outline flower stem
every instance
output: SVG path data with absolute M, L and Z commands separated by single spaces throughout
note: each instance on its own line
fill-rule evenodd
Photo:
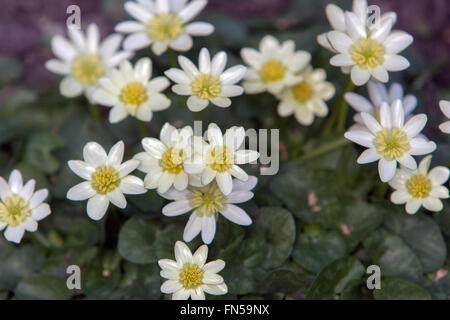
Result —
M 148 136 L 148 129 L 146 123 L 142 121 L 139 121 L 140 127 L 140 134 L 142 138 L 144 138 Z
M 349 92 L 354 90 L 354 85 L 351 79 L 349 78 L 343 93 L 342 93 L 337 121 L 337 127 L 336 125 L 337 132 L 342 132 L 344 131 L 349 107 L 348 103 L 345 101 L 344 96 L 346 92 Z
M 177 66 L 177 58 L 174 50 L 170 48 L 168 49 L 168 53 L 170 65 L 172 68 L 176 68 Z
M 311 160 L 329 152 L 339 148 L 348 144 L 350 144 L 350 141 L 343 137 L 341 137 L 324 145 L 323 145 L 315 150 L 299 158 L 303 161 L 310 160 Z
M 28 233 L 28 235 L 32 242 L 38 246 L 44 253 L 48 252 L 51 246 L 49 242 L 39 231 L 34 231 L 36 232 L 32 232 Z
M 101 115 L 98 107 L 92 104 L 89 104 L 90 112 L 91 115 L 93 119 L 100 122 L 102 120 L 102 116 Z

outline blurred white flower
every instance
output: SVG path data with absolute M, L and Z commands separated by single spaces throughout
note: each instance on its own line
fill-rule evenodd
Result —
M 49 205 L 42 202 L 48 197 L 48 189 L 41 189 L 35 192 L 35 180 L 31 179 L 27 183 L 23 184 L 23 180 L 22 175 L 19 170 L 12 170 L 7 183 L 1 176 L 0 179 L 0 231 L 6 228 L 4 235 L 7 240 L 16 243 L 20 243 L 25 231 L 33 232 L 37 230 L 38 226 L 37 222 L 48 216 L 51 212 Z
M 224 295 L 229 291 L 224 281 L 223 277 L 217 274 L 225 267 L 225 262 L 220 259 L 206 263 L 209 248 L 205 245 L 200 246 L 193 255 L 188 246 L 180 241 L 175 242 L 175 261 L 170 259 L 161 259 L 157 262 L 161 269 L 160 276 L 167 279 L 161 286 L 161 292 L 165 294 L 172 294 L 172 300 L 186 300 L 190 298 L 193 300 L 205 300 L 205 292 L 212 295 Z
M 56 74 L 65 76 L 60 84 L 60 93 L 66 97 L 74 97 L 78 96 L 84 92 L 87 98 L 92 102 L 92 93 L 97 87 L 99 78 L 106 75 L 108 69 L 117 66 L 121 61 L 132 57 L 135 53 L 128 51 L 118 51 L 122 40 L 122 36 L 118 34 L 111 34 L 102 41 L 99 41 L 99 31 L 96 24 L 90 24 L 87 29 L 86 36 L 79 29 L 68 29 L 68 33 L 71 41 L 59 35 L 54 36 L 51 41 L 51 47 L 54 54 L 58 59 L 52 59 L 47 61 L 45 65 L 47 69 Z
M 402 167 L 398 169 L 394 177 L 388 184 L 396 190 L 391 195 L 391 201 L 396 204 L 406 204 L 405 208 L 408 214 L 414 214 L 419 210 L 422 205 L 429 211 L 437 212 L 443 210 L 443 205 L 441 199 L 449 199 L 449 190 L 443 185 L 449 179 L 449 169 L 442 166 L 435 167 L 428 173 L 432 157 L 430 155 L 423 159 L 416 170 L 412 170 Z
M 207 36 L 213 33 L 214 27 L 212 24 L 204 22 L 193 22 L 189 23 L 207 4 L 207 0 L 193 0 L 188 3 L 184 0 L 173 1 L 167 0 L 138 0 L 137 2 L 129 1 L 124 4 L 125 11 L 138 21 L 125 21 L 118 24 L 114 29 L 118 32 L 129 34 L 124 41 L 124 48 L 128 50 L 135 50 L 145 48 L 152 45 L 152 50 L 156 55 L 160 55 L 170 48 L 177 51 L 186 51 L 192 48 L 193 42 L 191 36 Z
M 149 121 L 152 119 L 153 111 L 160 111 L 166 109 L 170 106 L 171 101 L 162 93 L 170 84 L 167 78 L 162 76 L 150 80 L 152 73 L 152 61 L 148 58 L 142 58 L 136 62 L 134 69 L 128 60 L 122 61 L 119 69 L 112 69 L 108 75 L 99 79 L 99 88 L 94 91 L 93 96 L 94 102 L 107 106 L 112 107 L 109 116 L 110 123 L 117 123 L 130 115 L 142 121 Z
M 315 116 L 324 117 L 328 114 L 328 105 L 324 102 L 331 99 L 335 93 L 335 88 L 330 82 L 326 81 L 326 72 L 322 69 L 312 69 L 312 67 L 308 67 L 305 71 L 300 74 L 302 76 L 303 80 L 293 86 L 286 89 L 280 94 L 277 97 L 281 100 L 278 106 L 278 114 L 284 118 L 293 114 L 298 122 L 303 125 L 310 125 L 313 123 Z
M 250 68 L 248 69 L 244 79 L 243 86 L 246 92 L 250 94 L 259 93 L 267 91 L 273 94 L 277 94 L 287 87 L 294 85 L 304 78 L 297 74 L 308 65 L 311 59 L 310 53 L 303 51 L 295 51 L 295 45 L 294 41 L 290 40 L 285 41 L 281 44 L 275 37 L 268 35 L 261 40 L 259 47 L 259 51 L 252 48 L 243 48 L 241 51 L 242 58 Z
M 376 81 L 370 80 L 367 85 L 367 89 L 370 100 L 362 96 L 352 92 L 348 92 L 343 95 L 348 104 L 358 113 L 354 115 L 354 120 L 358 124 L 352 127 L 355 129 L 361 129 L 365 127 L 360 113 L 365 112 L 370 114 L 380 121 L 379 116 L 379 111 L 381 103 L 384 102 L 391 104 L 397 99 L 401 99 L 404 111 L 405 120 L 409 120 L 412 116 L 412 113 L 417 105 L 417 99 L 413 94 L 404 95 L 403 87 L 398 83 L 391 84 L 388 91 L 384 84 Z
M 243 88 L 235 84 L 240 81 L 246 72 L 246 68 L 242 65 L 237 65 L 224 71 L 227 61 L 227 57 L 226 53 L 222 51 L 218 53 L 211 59 L 208 49 L 202 48 L 199 55 L 199 69 L 187 58 L 183 56 L 178 57 L 179 64 L 183 70 L 172 68 L 164 72 L 166 76 L 176 83 L 172 88 L 173 92 L 179 95 L 185 95 L 190 96 L 187 101 L 187 105 L 190 110 L 194 112 L 200 111 L 207 107 L 210 102 L 219 107 L 225 108 L 231 105 L 230 97 L 240 96 L 243 92 Z
M 442 112 L 446 117 L 450 119 L 450 101 L 441 100 L 439 104 Z M 439 126 L 440 130 L 445 133 L 450 134 L 450 121 L 446 121 Z
M 230 194 L 232 190 L 232 176 L 242 181 L 247 181 L 248 177 L 247 173 L 237 165 L 245 164 L 256 161 L 259 157 L 259 152 L 252 150 L 239 150 L 245 139 L 245 131 L 243 127 L 232 127 L 226 130 L 223 136 L 220 129 L 215 123 L 211 123 L 208 127 L 207 133 L 208 144 L 199 137 L 202 141 L 201 143 L 195 142 L 192 144 L 193 150 L 193 157 L 185 163 L 184 168 L 187 173 L 195 175 L 199 174 L 201 178 L 201 185 L 207 185 L 215 179 L 221 191 L 226 195 Z
M 183 240 L 189 242 L 201 232 L 202 241 L 207 244 L 211 243 L 214 238 L 216 230 L 216 222 L 219 213 L 232 222 L 241 225 L 246 226 L 250 225 L 252 221 L 245 211 L 234 204 L 246 202 L 254 197 L 251 191 L 257 184 L 257 177 L 250 176 L 246 183 L 233 178 L 232 185 L 232 192 L 228 195 L 224 195 L 218 187 L 216 182 L 212 182 L 206 186 L 190 187 L 184 191 L 178 191 L 173 188 L 160 196 L 173 201 L 161 209 L 163 214 L 170 217 L 177 216 L 194 210 L 190 216 L 189 220 L 184 230 Z
M 404 124 L 404 113 L 401 99 L 396 99 L 390 107 L 387 102 L 383 102 L 380 107 L 380 121 L 376 120 L 373 116 L 366 112 L 361 113 L 363 121 L 368 130 L 352 130 L 345 133 L 346 138 L 367 148 L 356 161 L 361 164 L 379 161 L 378 166 L 379 174 L 382 181 L 386 182 L 392 179 L 395 173 L 397 166 L 397 162 L 412 170 L 417 169 L 417 164 L 412 155 L 423 155 L 433 152 L 436 148 L 436 143 L 417 137 L 424 127 L 427 121 L 427 116 L 423 114 L 416 115 Z
M 139 166 L 139 160 L 133 159 L 122 163 L 124 152 L 124 143 L 119 140 L 110 150 L 107 155 L 102 146 L 95 142 L 90 142 L 86 144 L 83 150 L 83 155 L 84 161 L 78 160 L 72 160 L 68 161 L 69 168 L 78 176 L 86 180 L 69 189 L 67 193 L 67 198 L 74 201 L 80 201 L 88 199 L 87 206 L 87 213 L 90 218 L 94 220 L 100 220 L 105 214 L 110 202 L 114 205 L 122 209 L 126 207 L 127 202 L 123 194 L 142 194 L 146 192 L 143 181 L 137 177 L 129 174 Z
M 184 170 L 183 166 L 185 161 L 190 158 L 191 152 L 190 139 L 193 134 L 192 128 L 188 125 L 182 129 L 178 130 L 167 122 L 162 128 L 160 134 L 160 140 L 153 138 L 143 138 L 142 145 L 145 150 L 133 157 L 141 162 L 137 170 L 147 173 L 144 182 L 145 187 L 149 189 L 156 189 L 160 193 L 164 193 L 173 185 L 177 190 L 181 191 L 186 189 L 188 185 L 188 175 Z

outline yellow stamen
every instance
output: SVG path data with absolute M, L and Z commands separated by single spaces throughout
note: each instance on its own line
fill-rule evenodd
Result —
M 369 38 L 362 38 L 357 42 L 352 45 L 350 49 L 351 58 L 361 69 L 365 69 L 374 68 L 382 64 L 384 61 L 385 50 L 382 44 L 376 41 Z
M 283 78 L 285 74 L 286 70 L 286 67 L 281 63 L 277 60 L 273 59 L 266 62 L 262 67 L 260 71 L 261 79 L 265 82 L 270 82 L 279 80 Z
M 234 159 L 234 153 L 225 147 L 223 146 L 217 146 L 212 148 L 206 160 L 206 164 L 210 166 L 214 170 L 220 172 L 224 172 L 229 170 L 235 162 Z
M 115 169 L 108 165 L 103 165 L 98 167 L 92 175 L 91 184 L 93 188 L 97 193 L 102 194 L 106 194 L 115 190 L 120 184 L 120 179 L 118 173 Z
M 202 216 L 211 216 L 225 208 L 226 202 L 226 198 L 220 190 L 215 182 L 214 182 L 204 187 L 200 187 L 194 188 L 191 192 L 191 206 L 196 209 L 197 215 Z
M 0 222 L 2 222 L 9 226 L 14 227 L 20 225 L 28 219 L 31 215 L 31 209 L 28 201 L 17 195 L 7 197 L 3 202 L 0 202 Z
M 386 160 L 390 161 L 395 160 L 403 156 L 410 148 L 409 138 L 406 133 L 396 128 L 391 129 L 383 129 L 375 136 L 374 143 L 377 153 L 383 156 Z
M 414 197 L 415 198 L 427 198 L 429 195 L 432 189 L 432 184 L 430 179 L 425 176 L 421 175 L 416 175 L 407 180 L 406 185 L 408 193 Z
M 179 281 L 183 286 L 186 289 L 193 289 L 199 286 L 203 283 L 203 279 L 204 273 L 197 265 L 189 263 L 186 263 L 180 271 L 179 276 Z
M 199 74 L 193 81 L 191 87 L 193 94 L 202 99 L 211 99 L 217 97 L 221 93 L 222 89 L 220 80 L 218 76 L 212 76 L 209 74 Z
M 98 79 L 105 74 L 106 69 L 104 64 L 98 55 L 92 54 L 82 54 L 73 61 L 71 66 L 72 70 L 72 74 L 75 79 L 82 84 L 87 85 L 92 85 L 96 84 Z
M 160 14 L 155 17 L 148 23 L 148 27 L 147 31 L 149 36 L 154 40 L 159 41 L 168 41 L 173 40 L 179 37 L 183 31 L 183 21 L 176 15 L 172 13 L 166 14 Z
M 146 101 L 148 97 L 147 94 L 146 89 L 141 83 L 135 82 L 131 82 L 121 89 L 120 99 L 124 104 L 129 105 L 131 105 L 135 107 L 139 106 Z
M 179 174 L 183 169 L 183 162 L 184 158 L 183 151 L 170 148 L 171 149 L 167 149 L 163 156 L 161 160 L 161 167 L 162 167 L 164 171 L 167 171 L 174 174 Z
M 298 102 L 303 103 L 307 101 L 312 97 L 313 93 L 313 89 L 308 83 L 304 81 L 293 87 L 293 93 L 295 98 Z

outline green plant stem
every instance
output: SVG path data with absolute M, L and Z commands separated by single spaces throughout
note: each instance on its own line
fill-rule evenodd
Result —
M 342 93 L 337 121 L 336 132 L 340 133 L 344 131 L 348 112 L 349 106 L 344 97 L 345 93 L 349 92 L 354 90 L 354 85 L 351 79 L 349 78 L 343 93 Z
M 333 150 L 337 149 L 348 144 L 350 144 L 350 141 L 343 137 L 342 137 L 323 145 L 311 152 L 300 157 L 300 160 L 304 161 L 313 159 L 318 157 Z
M 32 242 L 38 246 L 43 252 L 47 253 L 49 250 L 51 246 L 51 245 L 44 235 L 43 235 L 38 231 L 34 232 L 27 233 Z
M 142 138 L 144 138 L 148 136 L 148 129 L 146 123 L 142 121 L 139 121 L 140 129 L 140 134 Z
M 172 68 L 176 68 L 177 66 L 177 58 L 174 50 L 173 50 L 169 48 L 168 51 L 169 61 L 170 65 Z
M 102 116 L 101 115 L 98 107 L 92 104 L 89 105 L 90 111 L 90 113 L 93 119 L 97 120 L 95 121 L 100 121 L 102 120 Z

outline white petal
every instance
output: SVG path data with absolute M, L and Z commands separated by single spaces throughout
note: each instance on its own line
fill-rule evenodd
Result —
M 95 190 L 92 188 L 91 183 L 90 181 L 86 181 L 81 183 L 80 183 L 69 189 L 67 193 L 67 198 L 70 200 L 74 201 L 78 201 L 85 200 L 92 197 L 96 194 Z
M 187 58 L 183 56 L 178 56 L 178 60 L 179 64 L 185 72 L 190 78 L 194 78 L 195 77 L 199 74 L 199 70 L 197 68 L 192 62 L 192 61 Z
M 405 32 L 399 31 L 395 31 L 390 34 L 386 39 L 383 44 L 387 53 L 390 54 L 396 54 L 402 51 L 407 47 L 413 42 L 413 37 Z
M 177 241 L 175 244 L 175 256 L 176 260 L 179 264 L 183 265 L 186 263 L 191 263 L 192 261 L 192 254 L 189 248 L 186 244 L 181 241 Z
M 123 141 L 119 141 L 111 148 L 108 154 L 107 164 L 108 164 L 114 167 L 114 168 L 118 168 L 120 165 L 123 159 L 124 151 L 124 145 Z
M 205 285 L 207 284 L 202 285 L 202 289 L 207 293 L 213 295 L 223 295 L 227 293 L 228 291 L 227 285 L 224 283 L 220 283 L 222 284 L 214 285 Z
M 428 178 L 432 180 L 433 185 L 439 185 L 443 184 L 448 180 L 450 172 L 448 168 L 441 166 L 440 166 L 433 168 L 428 174 Z
M 379 160 L 380 158 L 381 160 L 381 155 L 378 154 L 374 148 L 370 148 L 361 153 L 362 154 L 358 157 L 357 162 L 359 164 L 364 164 L 374 162 Z
M 410 214 L 415 214 L 420 208 L 422 204 L 422 201 L 419 199 L 414 198 L 410 198 L 407 202 L 405 208 L 407 213 Z
M 187 290 L 183 288 L 179 290 L 174 292 L 172 296 L 172 300 L 188 300 L 191 295 L 191 290 Z
M 227 205 L 220 213 L 226 217 L 229 220 L 239 225 L 247 226 L 252 224 L 252 220 L 251 219 L 245 211 L 239 207 L 232 204 L 227 204 Z
M 105 151 L 101 145 L 95 142 L 89 142 L 84 146 L 83 151 L 83 155 L 84 159 L 86 162 L 94 167 L 97 167 L 102 165 L 106 163 L 107 159 L 107 155 Z
M 235 154 L 237 164 L 243 164 L 255 162 L 259 157 L 259 153 L 257 151 L 251 150 L 237 150 Z
M 396 99 L 392 104 L 391 108 L 392 118 L 392 126 L 395 128 L 402 128 L 404 124 L 404 117 L 405 119 L 404 109 L 402 103 L 400 99 Z
M 405 167 L 409 168 L 409 169 L 413 170 L 417 168 L 417 164 L 415 160 L 411 155 L 407 154 L 406 154 L 400 158 L 397 159 L 398 162 Z
M 220 129 L 215 123 L 211 123 L 208 127 L 207 134 L 208 140 L 211 146 L 222 146 L 224 142 L 223 139 L 222 133 Z
M 198 112 L 202 110 L 208 106 L 209 102 L 208 100 L 198 98 L 197 96 L 190 96 L 187 101 L 187 105 L 190 111 L 191 110 L 193 112 Z
M 167 294 L 173 293 L 178 291 L 183 288 L 182 287 L 181 283 L 178 281 L 170 280 L 166 280 L 161 286 L 161 292 Z
M 444 186 L 436 186 L 438 187 L 433 187 L 433 188 L 430 194 L 433 197 L 445 199 L 448 199 L 449 197 L 449 190 Z
M 211 60 L 209 50 L 205 48 L 203 48 L 200 50 L 199 59 L 199 71 L 202 73 L 210 73 L 211 67 Z
M 395 204 L 402 204 L 406 203 L 411 196 L 405 191 L 394 191 L 391 195 L 391 201 Z
M 382 158 L 379 162 L 378 167 L 379 174 L 382 182 L 387 182 L 391 180 L 394 177 L 397 166 L 397 161 L 393 160 L 394 161 L 388 161 Z
M 21 240 L 24 234 L 24 230 L 21 226 L 13 227 L 9 226 L 4 233 L 5 238 L 9 241 L 12 242 L 16 243 L 20 243 Z
M 351 78 L 353 83 L 358 86 L 364 85 L 370 78 L 370 74 L 367 70 L 363 69 L 356 65 L 352 67 L 351 72 Z
M 98 51 L 99 39 L 99 30 L 97 25 L 93 23 L 92 23 L 88 25 L 86 33 L 86 40 L 87 48 L 90 52 L 95 53 Z
M 359 112 L 373 113 L 374 109 L 373 105 L 366 99 L 366 98 L 352 92 L 348 92 L 344 94 L 344 97 L 347 102 L 354 109 Z
M 113 107 L 109 113 L 109 119 L 110 123 L 115 123 L 119 122 L 124 119 L 128 116 L 128 113 L 123 104 L 116 105 L 118 106 Z
M 127 202 L 120 188 L 117 188 L 110 192 L 106 195 L 111 203 L 119 208 L 123 209 L 126 207 L 127 203 Z
M 213 33 L 214 31 L 214 27 L 212 24 L 204 22 L 192 22 L 194 23 L 190 23 L 185 26 L 185 31 L 190 34 L 196 36 L 207 36 Z
M 206 272 L 212 274 L 217 273 L 224 269 L 225 265 L 225 263 L 223 260 L 219 259 L 218 260 L 207 262 L 203 267 L 204 272 Z
M 414 138 L 415 137 L 422 131 L 425 126 L 427 122 L 427 116 L 424 114 L 418 114 L 420 115 L 416 115 L 409 120 L 408 120 L 406 124 L 404 125 L 403 130 L 410 138 Z
M 215 105 L 219 107 L 226 108 L 230 106 L 231 104 L 231 100 L 228 98 L 221 97 L 217 97 L 215 98 L 211 98 L 210 101 Z
M 184 71 L 174 68 L 172 68 L 168 70 L 163 73 L 170 79 L 175 82 L 181 84 L 188 85 L 190 86 L 191 81 Z
M 370 133 L 366 131 L 359 131 L 355 130 L 353 131 L 349 131 L 344 134 L 345 138 L 346 138 L 356 143 L 368 148 L 372 148 L 373 146 L 373 142 L 374 138 L 373 134 Z
M 174 182 L 174 186 L 176 189 L 181 191 L 186 189 L 188 185 L 188 175 L 184 172 L 180 172 L 175 178 Z
M 33 195 L 29 201 L 29 205 L 32 209 L 36 207 L 40 204 L 47 198 L 48 194 L 48 190 L 46 189 L 41 189 L 37 191 L 33 194 Z
M 41 204 L 32 210 L 32 218 L 37 221 L 39 221 L 43 219 L 48 216 L 51 212 L 50 206 L 46 203 L 41 203 Z
M 442 210 L 443 209 L 443 205 L 442 201 L 436 198 L 432 197 L 427 197 L 429 198 L 424 199 L 423 204 L 424 208 L 425 208 L 430 211 L 437 212 Z
M 48 70 L 56 74 L 61 75 L 66 75 L 70 73 L 71 71 L 70 65 L 59 60 L 55 59 L 51 59 L 51 60 L 46 61 L 45 66 Z
M 206 245 L 202 245 L 197 249 L 193 255 L 193 263 L 197 265 L 199 268 L 203 268 L 204 265 L 206 261 L 208 254 L 208 248 Z
M 211 62 L 211 74 L 214 75 L 219 75 L 224 71 L 227 61 L 227 56 L 225 52 L 224 51 L 220 51 L 214 56 Z M 223 87 L 222 90 L 223 92 Z
M 115 31 L 118 32 L 125 33 L 129 33 L 140 32 L 145 31 L 145 25 L 141 23 L 134 21 L 125 21 L 118 23 L 115 27 Z
M 179 18 L 183 21 L 186 22 L 191 20 L 202 11 L 205 6 L 206 6 L 207 2 L 206 0 L 194 0 L 196 1 L 192 1 L 178 13 Z
M 386 54 L 385 56 L 385 60 L 383 64 L 383 67 L 387 69 L 389 71 L 400 71 L 408 68 L 410 65 L 409 61 L 405 58 L 399 55 L 390 55 Z
M 334 66 L 352 66 L 355 64 L 353 60 L 351 59 L 349 55 L 345 54 L 337 54 L 330 59 L 330 64 Z
M 239 166 L 235 165 L 233 165 L 228 171 L 228 173 L 232 175 L 234 177 L 242 181 L 247 181 L 248 177 L 247 173 L 241 168 Z
M 202 228 L 202 218 L 198 217 L 195 211 L 190 215 L 190 217 L 188 221 L 184 230 L 183 236 L 183 240 L 187 242 L 189 242 L 199 234 Z
M 133 33 L 125 38 L 124 42 L 123 43 L 123 47 L 127 50 L 137 50 L 145 48 L 149 46 L 152 42 L 152 41 L 145 32 L 136 32 L 138 33 Z
M 11 192 L 15 193 L 13 194 L 18 194 L 22 191 L 23 185 L 23 180 L 22 175 L 19 170 L 15 169 L 17 170 L 13 170 L 10 174 L 8 182 Z
M 232 178 L 229 172 L 218 172 L 216 176 L 216 180 L 218 185 L 220 189 L 224 195 L 228 195 L 231 193 L 232 189 Z
M 369 130 L 375 135 L 380 131 L 382 130 L 382 128 L 378 121 L 370 114 L 362 112 L 361 115 L 362 118 L 364 123 Z
M 38 227 L 38 223 L 32 218 L 28 218 L 21 226 L 27 231 L 32 232 L 36 231 Z
M 422 138 L 415 138 L 410 141 L 410 144 L 411 148 L 409 152 L 411 155 L 422 155 L 427 154 L 433 152 L 436 148 L 437 147 L 435 143 L 431 141 L 428 141 Z
M 71 98 L 71 97 L 75 97 L 81 94 L 83 90 L 83 86 L 73 78 L 69 76 L 63 79 L 60 83 L 59 87 L 60 91 L 63 96 Z
M 346 12 L 345 15 L 346 30 L 353 40 L 356 41 L 362 38 L 366 38 L 367 36 L 366 32 L 366 28 L 362 21 L 358 18 L 358 16 L 352 12 Z
M 216 221 L 214 216 L 211 216 L 207 217 L 203 217 L 202 220 L 202 228 L 201 233 L 202 241 L 206 244 L 210 244 L 214 238 L 216 230 Z
M 349 48 L 352 46 L 353 42 L 352 40 L 346 33 L 337 31 L 332 31 L 327 34 L 329 40 L 333 46 L 336 50 L 343 54 L 348 55 L 349 51 Z
M 170 42 L 170 47 L 175 50 L 178 51 L 187 51 L 192 48 L 193 44 L 193 41 L 190 35 L 186 34 L 182 34 L 176 39 Z
M 339 31 L 345 31 L 346 28 L 345 23 L 345 18 L 343 10 L 337 6 L 333 4 L 328 4 L 326 7 L 326 14 L 329 22 L 333 29 L 335 29 Z
M 146 192 L 146 189 L 144 188 L 144 184 L 142 180 L 135 176 L 130 175 L 123 177 L 121 180 L 120 186 L 119 186 L 121 191 L 125 194 L 130 194 L 134 195 L 138 194 L 142 194 Z
M 223 85 L 229 85 L 234 84 L 239 81 L 243 78 L 247 70 L 247 68 L 241 65 L 237 65 L 235 66 L 230 68 L 225 71 L 220 77 L 220 79 Z
M 144 23 L 148 23 L 153 17 L 153 15 L 144 7 L 136 2 L 128 1 L 129 2 L 125 2 L 124 7 L 125 11 L 134 18 Z
M 98 194 L 88 200 L 87 205 L 87 213 L 90 218 L 97 221 L 98 220 L 102 219 L 106 212 L 109 204 L 109 200 L 107 196 Z
M 389 79 L 389 75 L 386 69 L 385 65 L 386 63 L 384 64 L 372 69 L 369 69 L 369 73 L 377 80 L 384 83 L 388 81 Z
M 172 217 L 173 216 L 177 216 L 188 212 L 192 210 L 192 208 L 190 204 L 190 200 L 177 200 L 179 201 L 174 201 L 166 205 L 162 208 L 162 213 L 166 216 Z
M 33 194 L 35 186 L 35 181 L 36 180 L 32 179 L 25 184 L 19 194 L 21 197 L 27 201 L 30 199 Z
M 70 61 L 75 57 L 77 53 L 75 48 L 74 47 L 68 40 L 61 36 L 57 35 L 51 39 L 51 46 L 52 50 L 55 55 L 56 56 L 64 61 Z

